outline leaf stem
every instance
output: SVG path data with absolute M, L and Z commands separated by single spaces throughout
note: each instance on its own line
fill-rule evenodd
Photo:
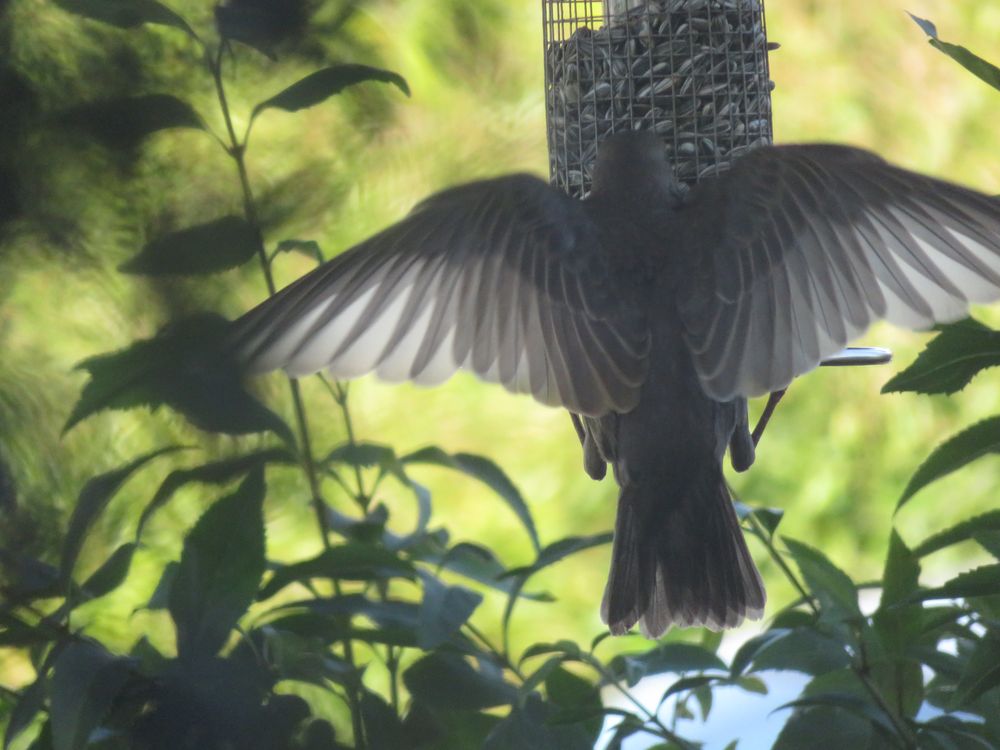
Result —
M 814 615 L 819 616 L 820 612 L 814 599 L 786 562 L 783 556 L 776 548 L 773 541 L 773 535 L 769 534 L 752 511 L 747 517 L 772 558 L 799 593 Z
M 905 750 L 915 750 L 918 746 L 916 738 L 902 716 L 890 705 L 878 687 L 870 678 L 870 665 L 864 640 L 859 633 L 856 637 L 859 645 L 858 652 L 860 663 L 852 659 L 851 668 L 873 700 L 889 720 L 902 742 Z
M 917 747 L 915 737 L 904 721 L 889 704 L 878 688 L 870 679 L 868 675 L 870 666 L 867 660 L 867 655 L 863 639 L 857 636 L 861 663 L 852 662 L 851 668 L 881 711 L 885 714 L 904 743 L 904 747 L 909 750 Z M 754 514 L 750 513 L 748 517 L 750 522 L 775 561 L 815 615 L 819 617 L 820 611 L 814 599 L 788 565 L 773 543 L 773 536 L 769 534 Z
M 240 141 L 236 134 L 223 82 L 222 67 L 224 48 L 220 45 L 215 56 L 207 55 L 208 63 L 213 79 L 230 142 L 226 150 L 236 163 L 242 191 L 245 217 L 257 235 L 257 254 L 269 295 L 274 296 L 276 288 L 268 261 L 258 214 L 250 183 L 245 159 L 246 143 Z M 311 499 L 323 545 L 326 550 L 331 547 L 329 524 L 326 512 L 326 503 L 322 496 L 315 459 L 313 455 L 310 434 L 298 380 L 289 377 L 289 387 L 301 442 L 300 456 L 311 494 Z M 366 747 L 357 688 L 348 691 L 356 746 L 360 748 Z M 347 662 L 356 669 L 353 647 L 350 637 L 343 639 L 344 656 Z M 339 581 L 334 581 L 334 589 L 337 596 L 342 596 Z
M 582 661 L 590 666 L 599 674 L 606 684 L 612 686 L 644 716 L 646 721 L 654 725 L 664 738 L 687 750 L 692 750 L 695 746 L 689 741 L 683 738 L 664 724 L 656 713 L 651 711 L 645 706 L 606 669 L 603 663 L 591 654 L 584 654 Z
M 348 443 L 352 449 L 357 445 L 352 418 L 347 404 L 348 386 L 335 380 L 332 388 L 324 377 L 324 382 L 333 394 L 334 398 L 341 410 L 343 416 Z M 355 461 L 353 465 L 357 487 L 357 492 L 355 499 L 363 510 L 367 510 L 371 498 L 365 490 L 359 464 Z
M 526 679 L 522 671 L 510 659 L 507 654 L 500 651 L 496 647 L 486 636 L 483 632 L 476 627 L 471 621 L 467 621 L 464 625 L 481 643 L 494 656 L 499 660 L 502 666 L 508 669 L 523 683 Z
M 401 715 L 399 703 L 398 677 L 399 667 L 399 655 L 390 643 L 387 647 L 387 654 L 386 663 L 390 678 L 390 704 L 397 715 Z

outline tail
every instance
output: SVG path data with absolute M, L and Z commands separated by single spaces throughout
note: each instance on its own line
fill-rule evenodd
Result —
M 763 583 L 750 555 L 720 467 L 702 471 L 680 496 L 665 497 L 663 484 L 624 485 L 619 500 L 610 573 L 602 604 L 601 615 L 613 634 L 623 634 L 637 623 L 646 637 L 657 638 L 672 626 L 704 626 L 714 630 L 735 627 L 747 619 L 760 619 L 766 599 Z

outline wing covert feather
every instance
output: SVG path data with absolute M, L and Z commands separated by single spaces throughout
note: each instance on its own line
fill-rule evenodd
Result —
M 461 368 L 515 392 L 529 393 L 541 402 L 591 416 L 634 408 L 646 372 L 649 337 L 645 321 L 620 289 L 586 207 L 530 175 L 513 175 L 451 188 L 424 201 L 406 218 L 302 277 L 235 322 L 230 343 L 252 373 L 282 368 L 295 377 L 327 368 L 335 377 L 350 378 L 372 371 L 389 381 L 410 380 L 425 384 L 440 383 Z

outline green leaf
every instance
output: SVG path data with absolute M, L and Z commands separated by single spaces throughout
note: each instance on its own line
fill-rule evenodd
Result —
M 736 679 L 734 683 L 745 691 L 761 695 L 768 695 L 768 690 L 767 684 L 760 678 L 753 676 L 743 676 Z
M 137 525 L 135 540 L 139 541 L 147 523 L 154 514 L 173 497 L 179 489 L 192 482 L 220 485 L 241 477 L 269 463 L 290 464 L 296 463 L 295 455 L 283 448 L 273 448 L 257 451 L 249 454 L 223 459 L 192 468 L 174 470 L 166 477 L 149 503 L 143 510 Z
M 328 637 L 334 640 L 343 640 L 348 637 L 369 643 L 384 643 L 409 647 L 417 647 L 420 613 L 418 604 L 390 599 L 374 601 L 360 594 L 344 594 L 328 598 L 313 598 L 292 602 L 277 608 L 277 612 L 293 611 L 293 616 L 304 614 L 313 615 L 313 623 L 322 622 L 314 617 L 326 617 L 327 621 L 323 628 Z M 362 616 L 370 620 L 377 626 L 378 630 L 363 630 L 349 626 L 347 617 Z M 454 633 L 449 640 L 455 645 L 464 648 L 470 648 L 470 643 L 459 633 Z
M 993 555 L 996 559 L 1000 560 L 1000 530 L 982 530 L 974 532 L 973 538 L 983 549 Z
M 870 664 L 870 676 L 877 686 L 880 692 L 891 704 L 896 713 L 908 719 L 914 718 L 924 701 L 924 687 L 922 666 L 918 660 L 910 658 L 896 658 L 888 660 L 877 660 Z
M 589 730 L 582 725 L 562 726 L 553 724 L 551 707 L 541 701 L 537 695 L 530 695 L 522 706 L 515 706 L 508 716 L 498 724 L 482 746 L 484 750 L 551 750 L 555 748 L 562 750 L 592 750 L 594 745 Z
M 578 644 L 572 641 L 564 639 L 554 643 L 535 643 L 524 651 L 519 661 L 520 664 L 527 660 L 541 655 L 552 654 L 561 654 L 571 659 L 577 660 L 581 658 L 581 650 Z
M 817 707 L 841 709 L 846 712 L 867 720 L 873 728 L 878 728 L 891 735 L 896 733 L 889 717 L 876 705 L 866 698 L 847 692 L 816 693 L 788 702 L 774 711 L 786 708 L 808 708 Z
M 165 565 L 157 585 L 144 608 L 151 610 L 160 610 L 167 609 L 169 605 L 170 593 L 173 583 L 176 578 L 179 566 L 178 561 L 171 561 Z
M 234 626 L 252 602 L 266 565 L 263 511 L 265 488 L 262 470 L 254 470 L 235 493 L 218 501 L 204 513 L 186 538 L 176 575 L 170 588 L 169 610 L 176 627 L 178 653 L 182 658 L 213 656 L 222 647 Z
M 955 544 L 974 539 L 977 533 L 1000 531 L 1000 510 L 993 510 L 959 523 L 926 539 L 913 550 L 913 554 L 919 557 L 923 557 Z
M 9 603 L 29 601 L 40 598 L 48 598 L 65 593 L 65 586 L 60 586 L 60 573 L 57 567 L 41 560 L 0 547 L 0 567 L 3 571 L 3 596 Z
M 60 122 L 68 127 L 82 131 L 108 148 L 128 150 L 136 148 L 146 137 L 163 130 L 182 128 L 204 130 L 205 126 L 202 119 L 189 104 L 171 95 L 165 94 L 150 94 L 118 98 L 92 102 L 64 111 L 59 118 Z
M 420 648 L 429 651 L 448 641 L 450 637 L 462 627 L 483 600 L 480 594 L 459 586 L 448 586 L 429 574 L 422 572 L 421 577 L 423 584 L 423 597 L 420 604 L 417 626 L 417 644 Z
M 903 507 L 920 489 L 983 456 L 1000 451 L 1000 417 L 993 417 L 984 420 L 954 436 L 937 447 L 912 476 L 896 506 L 896 511 Z
M 130 29 L 147 23 L 171 26 L 182 30 L 197 38 L 190 26 L 176 13 L 155 0 L 56 0 L 56 4 L 66 11 L 124 29 Z
M 24 648 L 42 645 L 63 640 L 64 635 L 54 617 L 29 624 L 17 616 L 10 614 L 8 607 L 0 607 L 0 648 Z
M 258 592 L 257 600 L 268 599 L 289 584 L 316 578 L 324 578 L 333 580 L 382 581 L 395 577 L 416 579 L 416 571 L 413 565 L 385 548 L 367 544 L 348 542 L 325 550 L 313 558 L 296 563 L 279 566 L 272 577 Z
M 126 543 L 119 546 L 105 562 L 82 585 L 83 592 L 90 598 L 98 598 L 112 591 L 122 584 L 127 576 L 136 547 L 135 543 Z
M 279 242 L 273 254 L 298 252 L 316 260 L 317 264 L 321 264 L 326 260 L 319 244 L 313 240 L 287 239 Z
M 918 581 L 920 573 L 919 559 L 906 545 L 894 528 L 890 538 L 890 545 L 883 574 L 882 585 L 883 590 L 879 609 L 885 609 L 897 603 L 907 601 L 918 588 Z
M 247 658 L 256 659 L 255 652 L 259 654 L 263 650 L 267 655 L 268 664 L 278 678 L 282 680 L 295 680 L 313 684 L 324 689 L 328 687 L 327 680 L 356 689 L 360 683 L 361 671 L 346 661 L 330 653 L 329 643 L 336 639 L 338 632 L 328 633 L 329 621 L 323 622 L 321 634 L 316 635 L 302 634 L 286 628 L 286 622 L 279 620 L 249 632 L 249 641 L 242 642 L 238 648 L 245 649 Z M 249 642 L 253 644 L 254 648 L 243 645 Z
M 530 565 L 512 569 L 507 572 L 506 577 L 525 577 L 533 575 L 541 570 L 554 564 L 573 554 L 613 542 L 613 535 L 610 531 L 585 537 L 573 536 L 562 539 L 552 543 L 540 551 L 534 563 Z
M 22 690 L 20 697 L 8 716 L 8 721 L 4 736 L 3 750 L 8 750 L 16 740 L 31 723 L 43 708 L 46 695 L 47 681 L 44 675 L 39 677 L 30 685 Z
M 771 750 L 844 750 L 844 748 L 859 748 L 880 747 L 871 744 L 875 738 L 875 731 L 868 721 L 844 710 L 826 706 L 820 706 L 796 711 L 790 715 Z
M 50 686 L 53 750 L 75 750 L 86 747 L 90 736 L 108 712 L 115 698 L 133 674 L 129 660 L 115 657 L 96 644 L 82 641 L 72 643 L 63 650 L 55 661 Z
M 406 735 L 401 721 L 393 709 L 377 695 L 369 691 L 365 690 L 362 695 L 360 706 L 361 716 L 365 731 L 366 746 L 372 750 L 396 750 L 408 746 Z
M 258 249 L 260 241 L 258 231 L 243 218 L 236 216 L 226 216 L 210 222 L 167 234 L 147 243 L 138 255 L 118 267 L 120 271 L 154 276 L 210 274 L 239 266 L 253 258 Z
M 404 466 L 391 447 L 372 443 L 348 443 L 337 447 L 320 463 L 324 465 L 340 463 L 363 468 L 378 467 L 380 471 L 379 480 L 386 475 L 391 475 L 413 492 L 417 503 L 417 521 L 413 533 L 401 538 L 384 535 L 383 540 L 387 545 L 399 550 L 410 545 L 423 535 L 431 517 L 431 497 L 428 490 L 407 475 Z
M 882 582 L 882 594 L 878 610 L 873 615 L 874 632 L 878 635 L 878 643 L 885 654 L 895 658 L 888 659 L 885 668 L 895 682 L 892 686 L 892 695 L 912 695 L 908 685 L 898 679 L 896 673 L 911 668 L 912 659 L 905 658 L 923 634 L 923 622 L 920 615 L 921 607 L 910 602 L 912 597 L 919 588 L 918 582 L 920 571 L 919 559 L 906 545 L 894 529 L 891 536 Z M 917 682 L 922 687 L 922 680 L 918 668 Z M 917 706 L 922 699 L 922 689 L 917 704 Z
M 610 532 L 584 537 L 568 537 L 553 543 L 541 550 L 533 564 L 519 568 L 512 569 L 504 575 L 514 580 L 514 585 L 511 589 L 502 619 L 502 625 L 504 632 L 508 630 L 514 606 L 520 596 L 521 589 L 532 575 L 572 554 L 598 546 L 611 543 L 614 535 Z
M 404 682 L 413 697 L 431 708 L 449 711 L 476 710 L 512 704 L 517 696 L 517 688 L 504 680 L 500 671 L 473 667 L 460 655 L 452 652 L 436 651 L 415 662 L 403 675 Z
M 77 367 L 87 372 L 90 377 L 64 428 L 66 432 L 85 418 L 105 409 L 127 409 L 143 406 L 155 409 L 165 405 L 181 413 L 196 426 L 208 431 L 239 435 L 271 430 L 292 445 L 295 438 L 283 420 L 250 395 L 244 388 L 240 369 L 224 347 L 230 323 L 216 314 L 198 314 L 172 324 L 151 339 L 139 341 L 124 349 L 84 360 Z
M 531 693 L 535 691 L 542 685 L 549 675 L 565 661 L 567 657 L 563 654 L 559 653 L 546 660 L 533 672 L 527 675 L 527 677 L 518 688 L 519 697 L 518 704 L 522 706 Z M 523 661 L 525 657 L 521 657 Z
M 1000 364 L 1000 332 L 994 331 L 972 319 L 941 327 L 940 332 L 909 367 L 897 374 L 883 386 L 882 393 L 899 392 L 914 392 L 926 394 L 952 394 L 964 388 L 979 371 Z
M 996 743 L 984 738 L 984 729 L 981 724 L 972 722 L 964 722 L 953 716 L 945 715 L 936 717 L 924 723 L 917 735 L 920 750 L 979 750 L 996 750 Z
M 504 500 L 517 516 L 528 533 L 536 552 L 540 552 L 540 545 L 535 525 L 527 505 L 520 493 L 508 477 L 495 463 L 483 457 L 464 453 L 450 455 L 436 447 L 428 447 L 403 457 L 399 460 L 404 464 L 420 463 L 436 465 L 457 470 L 485 484 Z
M 739 501 L 734 501 L 734 506 L 740 520 L 745 520 L 752 516 L 763 526 L 769 536 L 774 534 L 782 519 L 784 514 L 783 510 L 775 508 L 753 507 Z M 749 528 L 751 532 L 756 533 L 755 527 L 751 526 Z
M 862 616 L 858 605 L 855 585 L 847 575 L 833 564 L 822 552 L 810 546 L 786 537 L 784 542 L 799 568 L 811 594 L 817 598 L 820 604 L 822 618 L 835 622 L 860 619 Z
M 516 581 L 507 575 L 508 571 L 491 550 L 473 543 L 461 542 L 448 549 L 439 543 L 422 544 L 410 550 L 411 556 L 415 559 L 453 572 L 502 592 L 509 593 L 515 588 Z M 545 593 L 521 593 L 521 597 L 538 601 L 554 601 L 553 596 Z
M 599 690 L 595 684 L 571 672 L 560 666 L 549 673 L 545 681 L 546 695 L 550 704 L 554 704 L 556 710 L 550 712 L 549 723 L 573 723 L 584 733 L 588 748 L 592 748 L 596 742 L 603 725 L 601 710 L 603 706 Z
M 692 694 L 698 703 L 701 714 L 701 718 L 702 722 L 707 721 L 713 705 L 713 692 L 710 684 L 706 684 L 693 689 Z M 762 681 L 760 684 L 763 685 Z
M 922 591 L 912 597 L 912 601 L 924 601 L 934 599 L 966 598 L 981 596 L 988 596 L 1000 594 L 1000 564 L 991 564 L 958 575 L 941 586 Z
M 717 655 L 697 645 L 685 643 L 664 643 L 643 653 L 615 656 L 609 664 L 609 673 L 617 680 L 624 680 L 630 688 L 647 676 L 669 672 L 685 673 L 712 670 L 726 671 L 726 666 Z
M 351 86 L 370 81 L 393 84 L 409 97 L 409 88 L 404 78 L 393 72 L 368 66 L 355 64 L 340 64 L 318 70 L 293 84 L 276 95 L 256 105 L 251 115 L 251 121 L 264 110 L 274 108 L 292 112 L 311 107 L 319 103 Z
M 157 457 L 180 450 L 180 447 L 173 446 L 156 450 L 138 458 L 124 466 L 96 477 L 88 481 L 81 492 L 73 511 L 63 543 L 60 568 L 60 576 L 63 585 L 68 585 L 78 556 L 82 548 L 87 532 L 110 501 L 129 477 Z
M 823 674 L 847 666 L 850 661 L 850 656 L 844 645 L 812 628 L 773 629 L 751 640 L 740 649 L 732 663 L 733 674 L 741 674 L 747 665 L 753 664 L 753 671 L 778 670 L 796 671 L 813 675 Z
M 744 673 L 759 653 L 770 643 L 786 636 L 792 630 L 785 628 L 772 627 L 768 630 L 744 642 L 733 657 L 730 666 L 731 675 L 735 677 Z
M 912 18 L 930 38 L 929 41 L 932 46 L 950 57 L 993 88 L 1000 90 L 1000 69 L 972 53 L 964 47 L 941 41 L 938 39 L 935 26 L 928 21 L 909 14 Z
M 487 737 L 500 721 L 499 717 L 483 713 L 459 711 L 445 711 L 433 712 L 418 702 L 413 702 L 408 711 L 404 723 L 411 740 L 412 746 L 425 750 L 464 750 L 468 748 L 482 748 Z

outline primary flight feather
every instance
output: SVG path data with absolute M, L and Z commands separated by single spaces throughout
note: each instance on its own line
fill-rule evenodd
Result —
M 283 368 L 294 377 L 326 369 L 340 379 L 374 372 L 386 380 L 436 384 L 461 369 L 570 412 L 584 450 L 585 470 L 600 479 L 611 463 L 620 491 L 610 572 L 601 612 L 613 633 L 623 633 L 637 623 L 645 634 L 657 637 L 673 624 L 727 628 L 762 614 L 765 592 L 742 535 L 720 464 L 728 447 L 734 467 L 744 471 L 755 460 L 745 398 L 781 390 L 880 319 L 918 329 L 964 317 L 969 303 L 1000 299 L 1000 202 L 976 191 L 894 167 L 868 151 L 833 145 L 768 146 L 751 151 L 724 173 L 687 190 L 675 180 L 662 145 L 652 133 L 632 132 L 612 136 L 600 146 L 589 198 L 573 200 L 535 177 L 519 174 L 457 186 L 426 199 L 404 219 L 309 273 L 235 322 L 231 342 L 251 373 Z

